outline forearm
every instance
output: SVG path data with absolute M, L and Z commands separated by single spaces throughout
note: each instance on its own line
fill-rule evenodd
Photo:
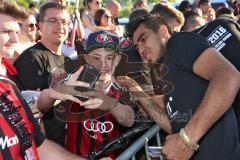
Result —
M 150 96 L 143 92 L 138 94 L 142 94 L 137 96 L 138 97 L 142 97 L 138 99 L 138 101 L 141 105 L 143 108 L 154 121 L 165 131 L 170 134 L 172 131 L 170 121 L 168 116 L 162 106 L 160 108 L 159 104 L 154 101 Z
M 48 160 L 52 159 L 57 160 L 84 160 L 84 159 L 80 157 L 69 152 L 60 146 L 46 139 L 41 146 L 37 149 L 39 154 L 40 160 Z
M 134 121 L 134 114 L 135 116 L 133 109 L 132 110 L 129 106 L 120 104 L 119 102 L 118 104 L 115 108 L 111 110 L 111 113 L 117 121 L 117 122 L 123 126 L 130 127 L 133 125 Z
M 51 108 L 53 105 L 55 101 L 55 100 L 50 98 L 49 94 L 51 91 L 51 89 L 44 89 L 41 93 L 38 99 L 37 105 L 38 109 L 42 112 L 46 112 L 51 109 Z
M 83 26 L 81 20 L 77 20 L 77 32 L 76 32 L 78 37 L 81 39 L 83 39 L 85 36 L 85 34 Z
M 190 138 L 194 143 L 198 143 L 198 142 L 204 135 L 214 124 L 230 107 L 238 90 L 239 90 L 239 76 L 235 77 L 223 75 L 222 77 L 217 77 L 210 81 L 208 88 L 202 101 L 198 108 L 194 114 L 190 122 L 186 125 L 185 130 Z

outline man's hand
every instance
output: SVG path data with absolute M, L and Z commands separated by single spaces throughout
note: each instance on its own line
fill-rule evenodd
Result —
M 83 69 L 82 65 L 75 73 L 71 75 L 71 76 L 68 80 L 64 82 L 65 85 L 74 86 L 85 87 L 89 87 L 90 85 L 88 83 L 80 81 L 78 81 L 78 77 L 79 77 Z
M 143 97 L 138 97 L 144 92 L 143 90 L 136 81 L 126 76 L 118 76 L 116 79 L 117 82 L 126 87 L 130 90 L 131 94 L 135 97 L 133 98 L 145 98 Z
M 42 112 L 46 112 L 52 107 L 56 100 L 59 100 L 59 102 L 65 100 L 69 100 L 80 104 L 81 106 L 81 101 L 77 98 L 73 96 L 73 95 L 78 93 L 79 92 L 73 89 L 78 86 L 83 87 L 89 87 L 89 84 L 84 82 L 78 81 L 78 78 L 83 69 L 83 67 L 79 67 L 81 68 L 73 74 L 71 76 L 69 79 L 60 85 L 55 86 L 57 87 L 46 89 L 44 89 L 41 93 L 38 99 L 37 106 Z
M 193 155 L 194 151 L 186 146 L 183 141 L 179 135 L 180 134 L 174 134 L 166 137 L 166 139 L 165 143 L 163 147 L 162 153 L 165 155 L 168 160 L 189 160 Z

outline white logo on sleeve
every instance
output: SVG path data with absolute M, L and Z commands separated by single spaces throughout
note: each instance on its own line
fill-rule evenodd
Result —
M 5 138 L 1 137 L 0 138 L 0 145 L 2 150 L 6 149 L 5 148 L 5 147 L 9 147 L 8 148 L 13 146 L 19 143 L 19 141 L 16 135 L 15 136 L 10 138 L 7 136 L 3 137 Z
M 173 98 L 171 97 L 169 97 L 169 100 L 166 105 L 167 112 L 169 116 L 170 119 L 173 119 L 174 117 L 178 112 L 179 111 L 175 111 L 173 114 L 172 111 L 173 113 L 171 106 L 170 107 L 170 102 L 174 101 L 173 100 Z

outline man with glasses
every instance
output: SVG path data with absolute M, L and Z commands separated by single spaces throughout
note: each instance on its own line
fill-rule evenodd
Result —
M 235 116 L 231 105 L 240 87 L 240 76 L 238 71 L 215 49 L 203 38 L 193 33 L 182 32 L 171 35 L 165 21 L 159 17 L 150 15 L 135 21 L 128 24 L 128 32 L 140 54 L 143 59 L 148 62 L 161 62 L 168 67 L 168 72 L 161 79 L 171 82 L 175 87 L 172 91 L 165 95 L 166 104 L 166 108 L 168 115 L 171 120 L 171 125 L 173 134 L 166 137 L 162 152 L 167 159 L 178 160 L 176 159 L 186 160 L 190 159 L 197 160 L 210 160 L 214 159 L 223 160 L 235 160 L 240 158 L 240 148 L 238 140 L 238 135 Z M 162 114 L 156 115 L 157 109 L 151 106 L 147 106 L 149 100 L 145 98 L 139 98 L 139 101 L 150 116 L 155 116 L 154 119 L 159 124 L 164 126 Z M 136 90 L 137 88 L 129 82 L 126 84 L 127 78 L 120 80 L 125 82 L 124 84 Z M 139 95 L 144 96 L 144 93 Z
M 68 12 L 66 8 L 58 3 L 54 2 L 50 2 L 42 5 L 40 9 L 39 18 L 39 27 L 42 34 L 40 42 L 31 47 L 23 52 L 19 57 L 14 64 L 18 72 L 18 74 L 16 78 L 16 82 L 21 90 L 42 90 L 50 87 L 50 83 L 49 85 L 51 73 L 56 67 L 63 66 L 67 59 L 62 55 L 61 51 L 63 43 L 67 37 L 68 33 L 69 25 L 70 20 Z M 64 140 L 65 136 L 64 129 L 65 124 L 58 120 L 56 120 L 52 112 L 48 112 L 43 118 L 46 133 L 46 137 L 60 144 L 64 145 Z

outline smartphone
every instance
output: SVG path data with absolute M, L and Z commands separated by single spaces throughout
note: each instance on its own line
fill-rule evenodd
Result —
M 160 157 L 162 155 L 162 151 L 163 147 L 149 146 L 148 149 L 148 154 L 152 157 Z
M 79 86 L 74 89 L 81 92 L 88 91 L 89 91 L 93 89 L 95 85 L 95 84 L 99 78 L 101 74 L 101 72 L 96 68 L 88 64 L 86 64 L 83 66 L 83 70 L 79 76 L 78 80 L 81 81 L 86 82 L 90 84 L 90 87 L 88 88 L 83 87 L 79 87 Z M 76 98 L 80 98 L 81 101 L 85 101 L 89 99 L 85 97 L 78 97 Z

